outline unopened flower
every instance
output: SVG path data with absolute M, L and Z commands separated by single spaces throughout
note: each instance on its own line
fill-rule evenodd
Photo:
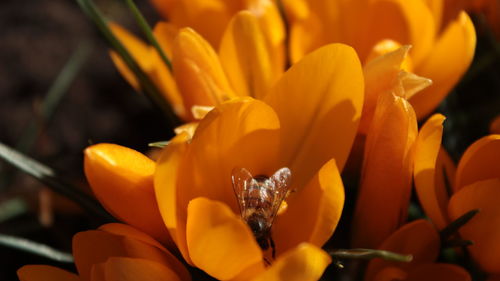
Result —
M 379 98 L 373 118 L 367 134 L 364 150 L 364 155 L 361 179 L 352 226 L 352 243 L 354 247 L 371 248 L 376 248 L 392 233 L 405 222 L 411 191 L 411 183 L 414 146 L 417 134 L 417 120 L 412 107 L 406 99 L 390 92 L 384 94 Z

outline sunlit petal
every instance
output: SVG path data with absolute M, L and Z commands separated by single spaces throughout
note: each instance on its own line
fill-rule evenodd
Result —
M 222 64 L 237 95 L 244 96 L 251 96 L 260 99 L 266 95 L 275 78 L 271 61 L 272 54 L 266 43 L 263 32 L 256 16 L 248 11 L 243 11 L 234 16 L 227 28 L 222 39 L 219 53 Z
M 318 280 L 322 275 L 327 266 L 331 263 L 331 259 L 329 255 L 318 247 L 307 243 L 303 243 L 283 254 L 264 272 L 260 275 L 253 279 L 253 281 L 311 281 Z
M 305 57 L 298 63 L 292 66 L 281 78 L 274 89 L 264 100 L 275 109 L 281 123 L 281 162 L 290 168 L 294 176 L 293 185 L 301 189 L 320 168 L 324 164 L 331 158 L 335 158 L 338 168 L 342 171 L 355 137 L 361 113 L 363 101 L 363 77 L 360 63 L 354 50 L 346 45 L 338 44 L 332 44 L 321 48 Z
M 339 221 L 342 211 L 344 203 L 344 189 L 340 175 L 334 160 L 329 160 L 318 172 L 304 188 L 290 195 L 287 200 L 288 206 L 285 212 L 277 217 L 273 227 L 273 237 L 275 241 L 278 255 L 295 247 L 302 242 L 308 242 L 320 247 L 328 240 L 333 233 Z
M 415 155 L 414 176 L 416 191 L 420 202 L 426 214 L 439 229 L 443 228 L 448 224 L 447 211 L 448 197 L 446 189 L 441 185 L 437 185 L 437 177 L 436 173 L 443 173 L 444 171 L 440 170 L 436 170 L 438 157 L 441 148 L 441 144 L 443 129 L 444 116 L 440 114 L 435 114 L 422 126 L 417 139 Z
M 172 60 L 175 78 L 178 86 L 182 94 L 185 108 L 190 113 L 191 107 L 195 105 L 212 106 L 219 104 L 230 97 L 234 95 L 220 63 L 217 55 L 209 43 L 193 30 L 189 28 L 183 28 L 179 33 L 175 40 L 173 47 L 173 56 Z
M 154 192 L 153 175 L 155 168 L 154 162 L 142 154 L 134 150 L 119 145 L 102 143 L 88 147 L 85 151 L 84 166 L 87 179 L 94 193 L 105 208 L 118 218 L 126 222 L 139 229 L 143 230 L 162 242 L 169 242 L 169 237 L 160 215 Z
M 190 202 L 188 207 L 187 230 L 187 242 L 189 253 L 194 265 L 195 265 L 212 276 L 221 279 L 229 279 L 234 277 L 244 269 L 262 260 L 262 252 L 255 239 L 250 229 L 240 217 L 231 211 L 228 206 L 220 202 L 210 200 L 201 197 L 195 199 Z

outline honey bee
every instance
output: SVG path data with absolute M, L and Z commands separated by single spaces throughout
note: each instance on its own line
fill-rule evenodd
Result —
M 271 228 L 275 217 L 281 204 L 287 195 L 291 180 L 291 172 L 287 167 L 277 170 L 271 177 L 261 176 L 253 177 L 249 171 L 243 168 L 235 168 L 232 172 L 232 179 L 233 187 L 239 206 L 242 218 L 249 226 L 262 250 L 267 251 L 271 246 L 272 252 L 272 258 L 275 259 L 275 245 L 271 235 Z

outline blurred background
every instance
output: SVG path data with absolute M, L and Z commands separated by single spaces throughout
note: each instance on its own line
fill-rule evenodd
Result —
M 108 47 L 91 22 L 84 15 L 75 1 L 59 0 L 1 0 L 0 5 L 0 142 L 16 148 L 54 169 L 67 181 L 87 192 L 82 165 L 83 149 L 91 143 L 110 142 L 130 147 L 143 152 L 149 151 L 148 143 L 170 139 L 173 130 L 146 98 L 136 93 L 117 72 L 108 55 Z M 35 180 L 0 161 L 0 233 L 22 237 L 46 244 L 63 251 L 70 252 L 72 235 L 76 232 L 96 227 L 104 221 L 83 211 L 80 207 L 61 196 L 55 194 Z M 454 159 L 458 160 L 465 148 L 479 138 L 487 134 L 490 123 L 500 112 L 500 43 L 482 14 L 474 14 L 473 18 L 476 25 L 478 40 L 475 59 L 469 71 L 439 109 L 446 116 L 444 144 Z M 17 280 L 15 272 L 20 266 L 27 264 L 49 264 L 72 269 L 72 265 L 58 262 L 0 245 L 0 280 Z M 129 12 L 121 1 L 111 0 L 94 1 L 109 18 L 140 34 Z M 137 0 L 137 4 L 150 23 L 156 22 L 160 17 L 146 0 Z M 74 73 L 74 77 L 60 77 L 64 67 L 66 73 Z M 43 104 L 54 104 L 47 114 Z M 49 92 L 61 93 L 53 95 L 47 98 Z

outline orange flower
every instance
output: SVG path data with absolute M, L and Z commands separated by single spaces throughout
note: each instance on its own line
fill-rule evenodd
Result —
M 500 260 L 500 244 L 496 239 L 500 234 L 500 205 L 496 202 L 500 195 L 500 167 L 497 162 L 500 154 L 500 135 L 489 135 L 473 143 L 465 152 L 460 160 L 456 171 L 453 163 L 440 147 L 443 126 L 444 116 L 440 115 L 434 115 L 424 124 L 418 137 L 414 175 L 417 194 L 425 212 L 436 226 L 440 229 L 470 210 L 479 209 L 480 211 L 474 218 L 459 230 L 460 236 L 464 239 L 473 241 L 474 245 L 468 247 L 472 257 L 486 272 L 493 274 L 500 274 L 500 267 L 496 261 Z M 443 174 L 445 170 L 451 190 L 448 190 Z
M 411 97 L 410 102 L 414 108 L 419 119 L 431 113 L 457 82 L 468 67 L 473 57 L 476 39 L 474 28 L 470 19 L 465 12 L 460 12 L 449 21 L 444 17 L 447 11 L 443 9 L 443 0 L 432 1 L 416 0 L 362 0 L 328 1 L 302 0 L 300 5 L 295 6 L 297 1 L 284 1 L 285 5 L 295 5 L 286 9 L 291 20 L 290 27 L 290 52 L 292 61 L 297 61 L 305 54 L 324 44 L 332 42 L 341 42 L 354 47 L 364 64 L 377 55 L 392 50 L 397 46 L 408 44 L 414 46 L 410 52 L 411 58 L 408 65 L 417 75 L 429 78 L 434 82 L 433 86 Z
M 283 27 L 276 11 L 266 8 L 275 6 L 265 1 L 259 1 L 260 12 L 243 11 L 235 15 L 224 30 L 218 54 L 204 38 L 191 29 L 187 28 L 179 30 L 169 23 L 161 22 L 156 25 L 154 32 L 160 44 L 172 61 L 173 68 L 172 73 L 168 70 L 155 50 L 130 34 L 116 24 L 109 24 L 115 35 L 122 41 L 172 105 L 176 113 L 184 119 L 190 121 L 197 118 L 191 114 L 193 106 L 213 106 L 236 96 L 252 96 L 258 98 L 264 97 L 284 71 L 284 62 Z M 138 83 L 132 73 L 114 52 L 112 58 L 122 75 L 137 89 Z
M 389 236 L 381 245 L 379 249 L 405 254 L 410 254 L 414 257 L 411 263 L 391 262 L 378 259 L 371 260 L 365 274 L 365 281 L 382 281 L 386 280 L 417 281 L 425 280 L 432 281 L 470 281 L 471 277 L 464 269 L 456 265 L 440 263 L 435 263 L 439 253 L 440 247 L 440 241 L 439 234 L 430 223 L 424 220 L 418 220 L 405 225 Z
M 248 97 L 231 99 L 218 105 L 201 120 L 193 136 L 184 132 L 175 137 L 164 150 L 157 164 L 155 175 L 155 189 L 159 210 L 173 240 L 187 262 L 220 279 L 291 280 L 317 280 L 330 260 L 328 255 L 319 248 L 329 239 L 336 227 L 342 210 L 344 199 L 343 187 L 339 172 L 343 168 L 357 130 L 363 101 L 363 77 L 360 63 L 353 49 L 337 43 L 323 47 L 307 56 L 284 74 L 261 101 Z M 244 167 L 254 175 L 271 175 L 279 168 L 288 167 L 292 174 L 291 192 L 272 227 L 272 236 L 275 242 L 277 258 L 273 261 L 270 251 L 263 251 L 257 243 L 250 229 L 240 216 L 238 205 L 231 181 L 231 170 L 236 167 Z M 109 197 L 100 198 L 104 205 L 117 200 L 107 191 Z M 122 200 L 123 208 L 130 207 L 131 200 Z M 120 155 L 100 158 L 110 162 Z M 273 264 L 265 269 L 264 257 Z M 120 192 L 120 187 L 109 182 L 109 186 Z M 133 163 L 134 159 L 130 158 L 121 163 L 129 162 Z M 89 164 L 104 165 L 98 162 L 94 163 L 90 159 Z M 88 149 L 106 150 L 95 146 Z M 121 173 L 122 177 L 127 178 L 129 174 Z
M 73 253 L 78 275 L 69 272 L 52 266 L 40 265 L 30 265 L 24 266 L 18 270 L 19 281 L 43 281 L 47 280 L 56 281 L 108 281 L 117 280 L 124 281 L 131 280 L 156 281 L 191 280 L 189 273 L 182 263 L 159 243 L 149 236 L 125 224 L 112 223 L 101 226 L 98 230 L 87 231 L 76 234 L 73 239 Z

